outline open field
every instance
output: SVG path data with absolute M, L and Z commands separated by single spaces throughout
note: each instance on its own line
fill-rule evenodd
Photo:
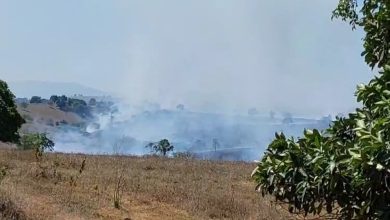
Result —
M 7 167 L 7 173 L 0 186 L 0 206 L 7 211 L 7 220 L 13 214 L 18 213 L 21 220 L 26 216 L 30 219 L 292 219 L 285 212 L 270 205 L 269 201 L 254 192 L 254 185 L 249 176 L 255 164 L 236 162 L 219 162 L 201 161 L 182 158 L 138 157 L 112 156 L 90 156 L 78 154 L 46 154 L 38 163 L 32 152 L 1 148 L 0 153 L 0 167 Z M 114 207 L 114 198 L 115 190 L 119 195 L 119 209 Z
M 83 123 L 85 121 L 81 117 L 76 114 L 72 112 L 66 112 L 62 111 L 55 106 L 47 105 L 49 104 L 29 104 L 25 107 L 19 104 L 17 107 L 19 113 L 26 121 L 26 123 L 22 125 L 21 131 L 22 133 L 37 132 L 47 132 L 54 129 L 54 126 L 58 123 L 65 122 L 72 125 L 77 124 Z

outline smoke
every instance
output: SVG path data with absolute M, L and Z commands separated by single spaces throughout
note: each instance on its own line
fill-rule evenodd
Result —
M 96 154 L 109 154 L 116 153 L 136 155 L 144 155 L 150 153 L 150 149 L 144 147 L 149 143 L 158 141 L 162 139 L 168 139 L 174 146 L 174 152 L 189 152 L 199 158 L 212 159 L 253 160 L 258 158 L 272 139 L 275 132 L 283 131 L 288 135 L 299 136 L 305 128 L 324 128 L 329 125 L 330 119 L 317 119 L 291 118 L 287 122 L 284 118 L 265 115 L 233 115 L 195 112 L 183 107 L 176 109 L 161 109 L 158 104 L 145 103 L 142 105 L 131 108 L 127 105 L 120 103 L 112 107 L 119 110 L 109 114 L 98 114 L 83 127 L 81 128 L 64 125 L 52 133 L 55 143 L 55 150 L 62 152 L 76 152 Z
M 220 148 L 253 148 L 260 154 L 272 138 L 275 131 L 284 131 L 289 135 L 300 135 L 303 128 L 326 127 L 327 121 L 297 119 L 297 117 L 316 118 L 324 115 L 350 112 L 357 106 L 353 93 L 357 84 L 366 81 L 372 76 L 359 55 L 362 49 L 362 31 L 351 31 L 349 26 L 339 21 L 331 21 L 331 12 L 337 4 L 337 0 L 316 1 L 310 0 L 283 1 L 247 0 L 201 0 L 183 1 L 179 0 L 131 1 L 122 0 L 114 1 L 83 1 L 77 0 L 59 1 L 19 2 L 7 0 L 0 2 L 0 77 L 8 81 L 45 79 L 66 82 L 76 82 L 120 95 L 126 100 L 116 103 L 120 112 L 113 115 L 97 115 L 83 128 L 63 127 L 53 132 L 56 143 L 56 150 L 95 153 L 110 153 L 120 142 L 122 152 L 140 155 L 146 153 L 145 144 L 167 138 L 173 143 L 177 151 L 209 151 L 213 149 L 213 140 L 217 138 Z M 292 122 L 283 123 L 283 116 L 270 121 L 268 114 L 271 110 L 277 112 L 289 112 L 294 116 Z M 246 111 L 255 108 L 260 115 L 246 116 Z M 183 104 L 186 110 L 181 112 L 174 108 L 179 104 Z M 52 94 L 45 89 L 44 94 Z M 248 153 L 245 158 L 255 153 Z
M 123 82 L 129 82 L 122 89 L 122 93 L 130 100 L 146 99 L 159 103 L 168 108 L 181 103 L 199 111 L 229 113 L 245 112 L 249 107 L 255 107 L 266 113 L 271 110 L 291 112 L 304 115 L 322 115 L 330 113 L 347 112 L 357 106 L 353 95 L 356 84 L 369 78 L 368 69 L 359 55 L 361 51 L 361 32 L 352 32 L 348 26 L 338 21 L 331 21 L 331 12 L 338 1 L 278 1 L 193 1 L 189 2 L 175 1 L 155 1 L 153 5 L 146 2 L 135 2 L 123 3 L 124 10 L 130 10 L 131 33 L 137 33 L 128 39 L 129 60 Z
M 347 112 L 357 106 L 353 95 L 356 85 L 371 78 L 370 72 L 359 55 L 362 49 L 362 31 L 352 31 L 348 25 L 338 21 L 331 21 L 331 12 L 337 5 L 337 0 L 316 1 L 310 0 L 285 1 L 245 0 L 202 0 L 182 1 L 178 0 L 132 1 L 106 1 L 102 0 L 90 1 L 71 0 L 62 2 L 45 0 L 32 3 L 27 1 L 22 4 L 9 0 L 0 2 L 0 74 L 6 81 L 43 79 L 79 83 L 124 96 L 128 102 L 137 103 L 147 100 L 161 104 L 161 108 L 171 108 L 180 103 L 202 112 L 241 113 L 254 106 L 263 112 L 273 111 L 285 111 L 308 116 L 316 116 L 330 113 Z

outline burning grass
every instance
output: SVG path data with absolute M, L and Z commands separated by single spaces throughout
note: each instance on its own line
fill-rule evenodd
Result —
M 11 200 L 14 206 L 31 219 L 202 219 L 286 219 L 290 218 L 285 212 L 279 211 L 266 200 L 254 192 L 254 185 L 249 176 L 255 164 L 239 162 L 216 162 L 177 158 L 112 156 L 96 156 L 77 154 L 46 154 L 41 162 L 36 162 L 32 152 L 9 149 L 0 149 L 0 166 L 7 167 L 7 174 L 0 187 L 1 195 Z M 114 198 L 119 201 L 115 209 Z

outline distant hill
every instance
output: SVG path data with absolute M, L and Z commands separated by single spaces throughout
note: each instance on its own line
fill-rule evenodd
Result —
M 85 86 L 77 83 L 65 82 L 58 82 L 36 81 L 12 81 L 8 83 L 10 88 L 16 96 L 21 98 L 26 97 L 30 98 L 32 95 L 40 96 L 43 98 L 49 98 L 52 94 L 72 96 L 76 94 L 80 94 L 88 96 L 103 96 L 109 94 L 100 90 Z
M 22 126 L 21 131 L 22 133 L 39 132 L 45 132 L 50 133 L 54 132 L 57 126 L 66 124 L 78 126 L 86 122 L 81 117 L 76 114 L 72 112 L 66 112 L 62 111 L 55 106 L 53 106 L 46 104 L 29 104 L 26 108 L 19 104 L 17 107 L 18 111 L 27 122 Z

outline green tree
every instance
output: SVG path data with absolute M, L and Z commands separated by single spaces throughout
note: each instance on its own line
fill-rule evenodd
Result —
M 163 139 L 158 142 L 154 143 L 149 143 L 146 147 L 151 149 L 153 152 L 163 154 L 161 155 L 166 156 L 167 153 L 174 150 L 174 146 L 170 144 L 170 143 L 167 139 Z
M 183 104 L 178 104 L 176 107 L 177 110 L 182 111 L 186 108 L 185 107 Z
M 276 134 L 275 140 L 271 142 L 266 151 L 252 175 L 258 184 L 257 189 L 264 194 L 272 194 L 278 201 L 287 203 L 290 211 L 305 214 L 311 213 L 321 215 L 325 212 L 332 218 L 345 219 L 390 219 L 390 60 L 389 56 L 390 42 L 390 1 L 384 0 L 341 0 L 332 15 L 349 22 L 353 28 L 361 28 L 365 31 L 363 56 L 370 67 L 379 69 L 379 74 L 366 85 L 358 85 L 356 93 L 357 101 L 362 103 L 362 107 L 357 109 L 346 118 L 337 118 L 329 128 L 323 132 L 306 130 L 303 137 L 296 140 L 292 138 L 288 139 L 282 134 Z M 357 4 L 362 1 L 362 5 Z
M 30 100 L 30 103 L 42 103 L 42 98 L 38 96 L 32 96 Z
M 39 161 L 45 151 L 52 151 L 54 148 L 54 142 L 50 139 L 49 139 L 45 133 L 33 133 L 31 134 L 27 134 L 22 136 L 20 140 L 20 142 L 18 146 L 20 149 L 27 150 L 34 150 L 36 159 Z
M 56 95 L 52 95 L 49 100 L 53 102 L 53 103 L 57 103 L 59 99 L 60 98 Z
M 284 113 L 284 115 L 283 113 L 284 117 L 282 121 L 283 124 L 289 124 L 293 123 L 293 118 L 291 113 Z
M 89 101 L 89 105 L 92 106 L 96 106 L 97 101 L 96 100 L 95 98 L 91 98 Z
M 68 99 L 68 111 L 74 112 L 82 117 L 90 117 L 92 116 L 90 110 L 90 108 L 84 100 L 69 98 Z
M 390 2 L 387 0 L 345 0 L 340 0 L 338 5 L 333 13 L 333 17 L 340 18 L 345 21 L 347 21 L 351 24 L 353 28 L 360 27 L 365 31 L 364 44 L 364 50 L 362 54 L 365 58 L 366 63 L 372 68 L 377 67 L 381 68 L 389 64 L 390 42 L 389 38 L 390 36 L 390 16 L 389 12 L 390 8 Z M 358 2 L 362 2 L 362 5 L 359 5 Z
M 18 130 L 25 121 L 24 120 L 17 111 L 14 101 L 15 96 L 13 94 L 9 89 L 7 83 L 1 80 L 0 81 L 0 141 L 9 142 L 16 142 L 19 138 Z
M 64 111 L 66 111 L 68 99 L 65 95 L 61 95 L 63 96 L 58 96 L 58 98 L 56 102 L 55 102 L 60 109 Z

